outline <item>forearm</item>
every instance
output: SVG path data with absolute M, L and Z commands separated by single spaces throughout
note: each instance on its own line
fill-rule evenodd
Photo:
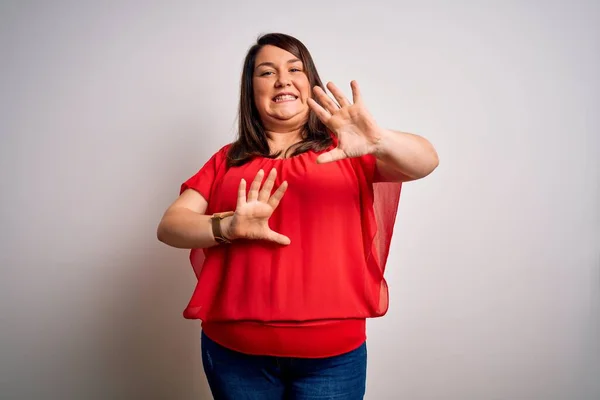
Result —
M 173 247 L 189 249 L 196 248 L 207 248 L 217 245 L 212 231 L 211 216 L 195 212 L 186 208 L 181 207 L 166 212 L 159 225 L 157 231 L 157 236 L 158 240 Z M 222 231 L 226 233 L 231 216 L 221 220 Z
M 379 173 L 390 180 L 413 180 L 422 178 L 428 175 L 437 167 L 439 162 L 437 152 L 429 141 L 420 136 L 408 133 L 401 132 L 382 129 L 379 135 L 380 139 L 377 144 L 377 148 L 374 154 L 378 161 Z

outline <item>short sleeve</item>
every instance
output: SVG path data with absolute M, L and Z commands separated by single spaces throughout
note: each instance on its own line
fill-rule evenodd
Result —
M 380 182 L 376 167 L 376 158 L 372 155 L 366 155 L 354 159 L 354 166 L 358 179 L 359 188 L 361 195 L 361 205 L 363 220 L 363 239 L 365 248 L 368 252 L 367 261 L 377 267 L 381 271 L 382 283 L 379 311 L 387 310 L 388 298 L 387 286 L 383 278 L 389 253 L 399 202 L 402 185 L 400 182 Z
M 354 167 L 361 169 L 364 176 L 369 184 L 380 183 L 387 181 L 383 180 L 377 169 L 377 160 L 375 156 L 371 154 L 355 158 Z
M 182 184 L 180 188 L 180 194 L 189 189 L 195 190 L 203 196 L 205 200 L 209 200 L 211 191 L 219 170 L 222 167 L 226 160 L 228 146 L 225 146 L 216 153 L 203 165 L 201 169 Z
M 352 159 L 353 166 L 360 176 L 363 176 L 367 183 L 371 185 L 376 182 L 376 160 L 375 156 L 370 154 L 357 157 Z

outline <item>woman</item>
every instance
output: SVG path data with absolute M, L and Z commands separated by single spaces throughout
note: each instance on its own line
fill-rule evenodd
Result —
M 246 56 L 243 69 L 239 113 L 239 136 L 235 142 L 218 150 L 204 166 L 181 186 L 180 196 L 166 211 L 158 227 L 158 240 L 178 248 L 192 249 L 190 258 L 199 281 L 183 316 L 202 320 L 202 354 L 204 367 L 214 399 L 362 399 L 366 390 L 366 318 L 382 316 L 387 310 L 387 287 L 383 275 L 402 182 L 423 178 L 438 166 L 437 154 L 428 141 L 416 135 L 387 130 L 378 126 L 363 104 L 357 82 L 351 82 L 353 101 L 349 101 L 334 84 L 327 84 L 337 103 L 326 94 L 308 49 L 298 40 L 285 34 L 269 34 L 261 36 Z

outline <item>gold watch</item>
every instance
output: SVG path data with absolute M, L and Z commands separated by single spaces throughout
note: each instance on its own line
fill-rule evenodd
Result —
M 211 220 L 212 229 L 213 235 L 217 243 L 231 243 L 231 241 L 224 237 L 221 228 L 221 220 L 227 217 L 234 215 L 233 210 L 228 212 L 216 213 L 212 215 Z

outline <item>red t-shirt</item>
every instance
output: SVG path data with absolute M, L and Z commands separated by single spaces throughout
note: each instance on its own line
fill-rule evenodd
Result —
M 400 183 L 376 183 L 375 158 L 370 155 L 324 164 L 316 164 L 318 153 L 310 151 L 288 159 L 271 159 L 258 157 L 240 167 L 226 168 L 227 145 L 212 156 L 204 166 L 181 186 L 181 192 L 189 188 L 198 191 L 208 202 L 207 214 L 235 210 L 239 182 L 243 177 L 249 185 L 261 167 L 266 175 L 275 167 L 278 173 L 274 190 L 285 180 L 288 184 L 288 189 L 269 221 L 270 228 L 290 238 L 292 244 L 285 246 L 258 240 L 237 240 L 230 244 L 191 250 L 190 259 L 198 280 L 191 299 L 184 312 L 185 319 L 202 319 L 204 332 L 214 340 L 227 347 L 244 353 L 296 357 L 325 357 L 343 353 L 359 346 L 365 339 L 365 318 L 383 316 L 388 308 L 388 293 L 384 273 L 401 187 Z

